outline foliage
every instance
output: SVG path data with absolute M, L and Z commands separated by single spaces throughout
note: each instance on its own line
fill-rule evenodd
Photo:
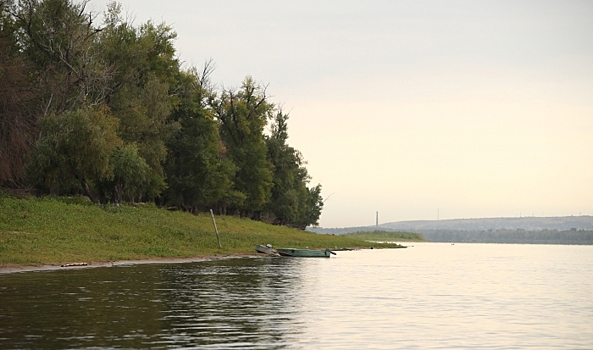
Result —
M 140 197 L 145 191 L 149 184 L 150 179 L 149 172 L 149 167 L 145 160 L 138 154 L 138 147 L 134 144 L 128 144 L 118 148 L 111 156 L 111 162 L 114 174 L 113 179 L 113 183 L 110 187 L 114 189 L 113 201 L 119 204 L 125 199 L 130 202 L 134 203 L 134 198 Z
M 90 187 L 99 181 L 113 179 L 113 166 L 110 162 L 110 157 L 121 141 L 116 135 L 117 119 L 101 110 L 91 109 L 79 109 L 72 112 L 66 112 L 59 115 L 52 114 L 40 120 L 41 136 L 36 145 L 29 170 L 29 174 L 34 182 L 51 193 L 62 194 L 81 189 L 93 202 L 97 202 L 97 197 Z
M 271 197 L 272 179 L 272 166 L 266 156 L 267 150 L 263 133 L 264 128 L 274 108 L 273 104 L 268 102 L 264 88 L 256 84 L 251 77 L 247 77 L 238 91 L 224 90 L 219 98 L 210 100 L 213 111 L 220 124 L 220 131 L 221 139 L 228 151 L 229 156 L 238 169 L 234 178 L 235 189 L 246 196 L 245 202 L 236 208 L 244 214 L 250 213 L 252 217 L 256 217 Z
M 180 130 L 172 137 L 167 145 L 168 153 L 166 168 L 169 187 L 165 195 L 169 204 L 175 205 L 191 211 L 210 208 L 221 202 L 231 194 L 233 184 L 232 179 L 236 172 L 236 168 L 229 158 L 224 157 L 225 150 L 219 138 L 217 124 L 207 106 L 207 99 L 210 95 L 207 90 L 209 67 L 207 64 L 201 76 L 194 70 L 180 73 L 176 90 L 180 102 L 171 118 L 180 125 Z
M 274 167 L 273 186 L 268 209 L 274 216 L 273 223 L 287 225 L 304 229 L 309 225 L 316 225 L 323 205 L 320 184 L 313 188 L 307 188 L 310 178 L 304 165 L 303 157 L 301 153 L 287 144 L 288 135 L 287 126 L 288 115 L 278 109 L 271 128 L 271 135 L 265 139 L 268 151 L 268 158 Z
M 158 197 L 166 187 L 164 164 L 167 155 L 166 142 L 177 129 L 177 124 L 169 122 L 171 111 L 177 100 L 169 90 L 179 72 L 179 66 L 172 43 L 176 36 L 170 27 L 163 24 L 158 25 L 148 22 L 137 28 L 124 21 L 121 15 L 121 6 L 111 3 L 108 9 L 105 26 L 100 35 L 101 58 L 113 69 L 106 98 L 106 102 L 113 114 L 120 119 L 118 133 L 125 143 L 135 143 L 139 154 L 149 167 L 149 180 L 145 190 L 148 198 Z
M 136 26 L 122 15 L 122 6 L 114 2 L 108 5 L 102 26 L 95 24 L 95 14 L 86 11 L 87 1 L 59 0 L 4 0 L 0 5 L 0 187 L 33 187 L 42 195 L 85 195 L 94 203 L 133 203 L 137 201 L 152 201 L 194 212 L 216 209 L 221 213 L 232 213 L 303 229 L 308 225 L 316 225 L 322 210 L 321 186 L 309 187 L 310 178 L 302 154 L 288 145 L 287 114 L 269 100 L 264 87 L 247 76 L 239 89 L 218 89 L 208 80 L 214 66 L 209 61 L 200 74 L 195 68 L 182 69 L 173 44 L 177 35 L 169 25 L 149 22 Z M 265 135 L 264 130 L 269 126 L 272 135 Z
M 31 71 L 40 87 L 40 99 L 46 112 L 57 114 L 83 106 L 96 105 L 103 97 L 104 85 L 109 76 L 109 70 L 98 57 L 98 48 L 95 44 L 96 36 L 99 31 L 95 26 L 92 14 L 85 13 L 86 2 L 75 3 L 68 0 L 23 0 L 8 8 L 18 28 L 15 32 L 16 42 L 22 54 L 32 62 L 35 69 Z
M 30 149 L 30 140 L 36 130 L 36 121 L 35 98 L 37 92 L 34 82 L 29 73 L 31 69 L 31 62 L 19 54 L 19 49 L 15 41 L 15 32 L 17 28 L 12 20 L 3 9 L 3 5 L 0 2 L 0 185 L 8 185 L 16 183 L 23 177 L 26 158 Z

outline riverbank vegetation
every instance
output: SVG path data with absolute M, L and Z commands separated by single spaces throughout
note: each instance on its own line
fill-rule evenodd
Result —
M 268 224 L 246 218 L 231 216 L 216 216 L 216 221 L 223 249 L 219 248 L 210 214 L 198 215 L 180 211 L 170 211 L 156 207 L 153 203 L 115 206 L 94 204 L 85 197 L 53 197 L 22 199 L 0 196 L 0 265 L 17 265 L 60 264 L 76 262 L 100 262 L 162 258 L 188 258 L 200 256 L 221 256 L 239 254 L 255 254 L 254 244 L 271 244 L 276 247 L 313 248 L 329 248 L 338 250 L 345 248 L 367 248 L 371 245 L 363 240 L 352 237 L 321 235 L 293 228 Z M 373 244 L 375 248 L 395 248 L 400 246 L 393 244 Z
M 120 205 L 141 202 L 176 208 L 195 213 L 214 209 L 216 213 L 236 215 L 302 229 L 318 222 L 323 204 L 320 184 L 311 186 L 303 155 L 288 144 L 288 115 L 269 99 L 265 86 L 250 77 L 245 78 L 239 88 L 219 88 L 209 79 L 215 64 L 207 61 L 203 68 L 183 67 L 174 48 L 175 32 L 169 25 L 149 22 L 137 26 L 122 11 L 122 6 L 114 2 L 108 5 L 101 23 L 97 23 L 97 14 L 85 10 L 86 1 L 56 0 L 1 0 L 0 5 L 0 188 L 13 191 L 27 190 L 39 196 L 86 196 L 92 203 Z
M 358 239 L 369 241 L 390 242 L 397 242 L 410 241 L 421 242 L 425 240 L 422 234 L 407 232 L 401 232 L 389 231 L 376 230 L 372 231 L 363 231 L 345 234 L 344 237 L 348 237 Z

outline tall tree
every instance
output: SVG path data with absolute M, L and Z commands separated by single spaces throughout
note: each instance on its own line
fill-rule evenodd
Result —
M 7 8 L 17 28 L 14 39 L 21 55 L 31 62 L 28 74 L 39 88 L 36 98 L 38 104 L 32 114 L 39 128 L 38 140 L 29 142 L 36 145 L 32 150 L 29 177 L 37 187 L 45 188 L 56 193 L 67 193 L 71 191 L 81 191 L 97 202 L 97 183 L 112 176 L 113 165 L 109 164 L 112 152 L 121 141 L 115 134 L 115 127 L 119 124 L 109 113 L 103 104 L 111 77 L 111 69 L 101 58 L 97 35 L 101 30 L 95 27 L 93 14 L 86 12 L 86 1 L 75 3 L 69 0 L 23 0 L 16 2 L 10 1 Z
M 166 187 L 163 165 L 167 152 L 165 143 L 178 128 L 178 123 L 170 123 L 170 114 L 178 103 L 178 98 L 170 91 L 174 86 L 176 77 L 179 73 L 179 64 L 176 58 L 173 44 L 176 34 L 172 29 L 164 24 L 154 25 L 151 21 L 136 28 L 123 19 L 121 13 L 121 6 L 111 2 L 105 15 L 105 26 L 100 36 L 101 58 L 114 69 L 105 100 L 111 111 L 120 121 L 118 133 L 126 144 L 136 144 L 138 151 L 138 155 L 144 159 L 149 168 L 146 195 L 153 198 L 159 196 Z
M 302 155 L 299 151 L 288 145 L 288 127 L 287 123 L 289 116 L 280 109 L 276 113 L 271 128 L 271 133 L 266 139 L 269 159 L 274 166 L 273 185 L 271 197 L 267 209 L 272 215 L 273 223 L 305 229 L 307 225 L 317 224 L 323 204 L 320 194 L 321 185 L 311 189 L 307 187 L 310 180 Z
M 259 216 L 271 196 L 272 182 L 272 166 L 266 157 L 267 151 L 263 133 L 264 128 L 271 116 L 274 106 L 267 99 L 264 88 L 256 84 L 251 77 L 247 77 L 238 91 L 224 90 L 219 98 L 211 99 L 211 105 L 219 125 L 221 139 L 228 150 L 229 157 L 237 167 L 237 172 L 234 181 L 236 190 L 245 196 L 244 203 L 236 208 L 244 214 L 248 214 L 255 218 Z
M 16 33 L 20 48 L 36 68 L 32 71 L 43 93 L 42 100 L 46 114 L 51 113 L 59 114 L 65 111 L 72 111 L 82 106 L 92 106 L 100 103 L 104 97 L 106 85 L 110 77 L 110 70 L 98 57 L 99 53 L 95 44 L 100 29 L 95 27 L 93 14 L 85 12 L 87 0 L 78 3 L 68 0 L 23 0 L 9 7 L 19 29 Z
M 32 66 L 27 57 L 23 55 L 16 40 L 16 33 L 18 29 L 14 20 L 7 11 L 6 4 L 0 1 L 0 185 L 11 186 L 19 186 L 24 175 L 24 166 L 32 144 L 36 129 L 36 120 L 38 111 L 36 109 L 36 97 L 38 93 L 31 75 Z
M 225 199 L 232 195 L 232 179 L 236 171 L 234 165 L 228 158 L 224 157 L 225 149 L 220 141 L 217 125 L 207 103 L 211 93 L 209 75 L 213 67 L 210 61 L 204 67 L 203 71 L 199 73 L 194 69 L 180 73 L 178 84 L 175 91 L 180 101 L 172 115 L 172 119 L 180 124 L 180 129 L 168 143 L 168 154 L 166 166 L 168 185 L 166 193 L 166 198 L 169 203 L 193 212 L 199 209 L 211 208 Z

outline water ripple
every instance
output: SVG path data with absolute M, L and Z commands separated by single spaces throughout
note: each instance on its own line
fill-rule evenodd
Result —
M 381 250 L 342 252 L 330 259 L 286 259 L 282 258 L 236 259 L 185 264 L 149 265 L 7 275 L 0 276 L 0 347 L 10 349 L 54 348 L 115 348 L 288 349 L 587 349 L 593 348 L 593 247 L 459 244 L 415 244 L 414 248 L 403 250 Z

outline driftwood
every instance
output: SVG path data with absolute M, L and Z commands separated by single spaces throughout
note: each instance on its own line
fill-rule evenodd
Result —
M 89 264 L 82 262 L 80 263 L 74 263 L 64 264 L 60 266 L 62 267 L 67 267 L 82 266 L 86 266 Z

